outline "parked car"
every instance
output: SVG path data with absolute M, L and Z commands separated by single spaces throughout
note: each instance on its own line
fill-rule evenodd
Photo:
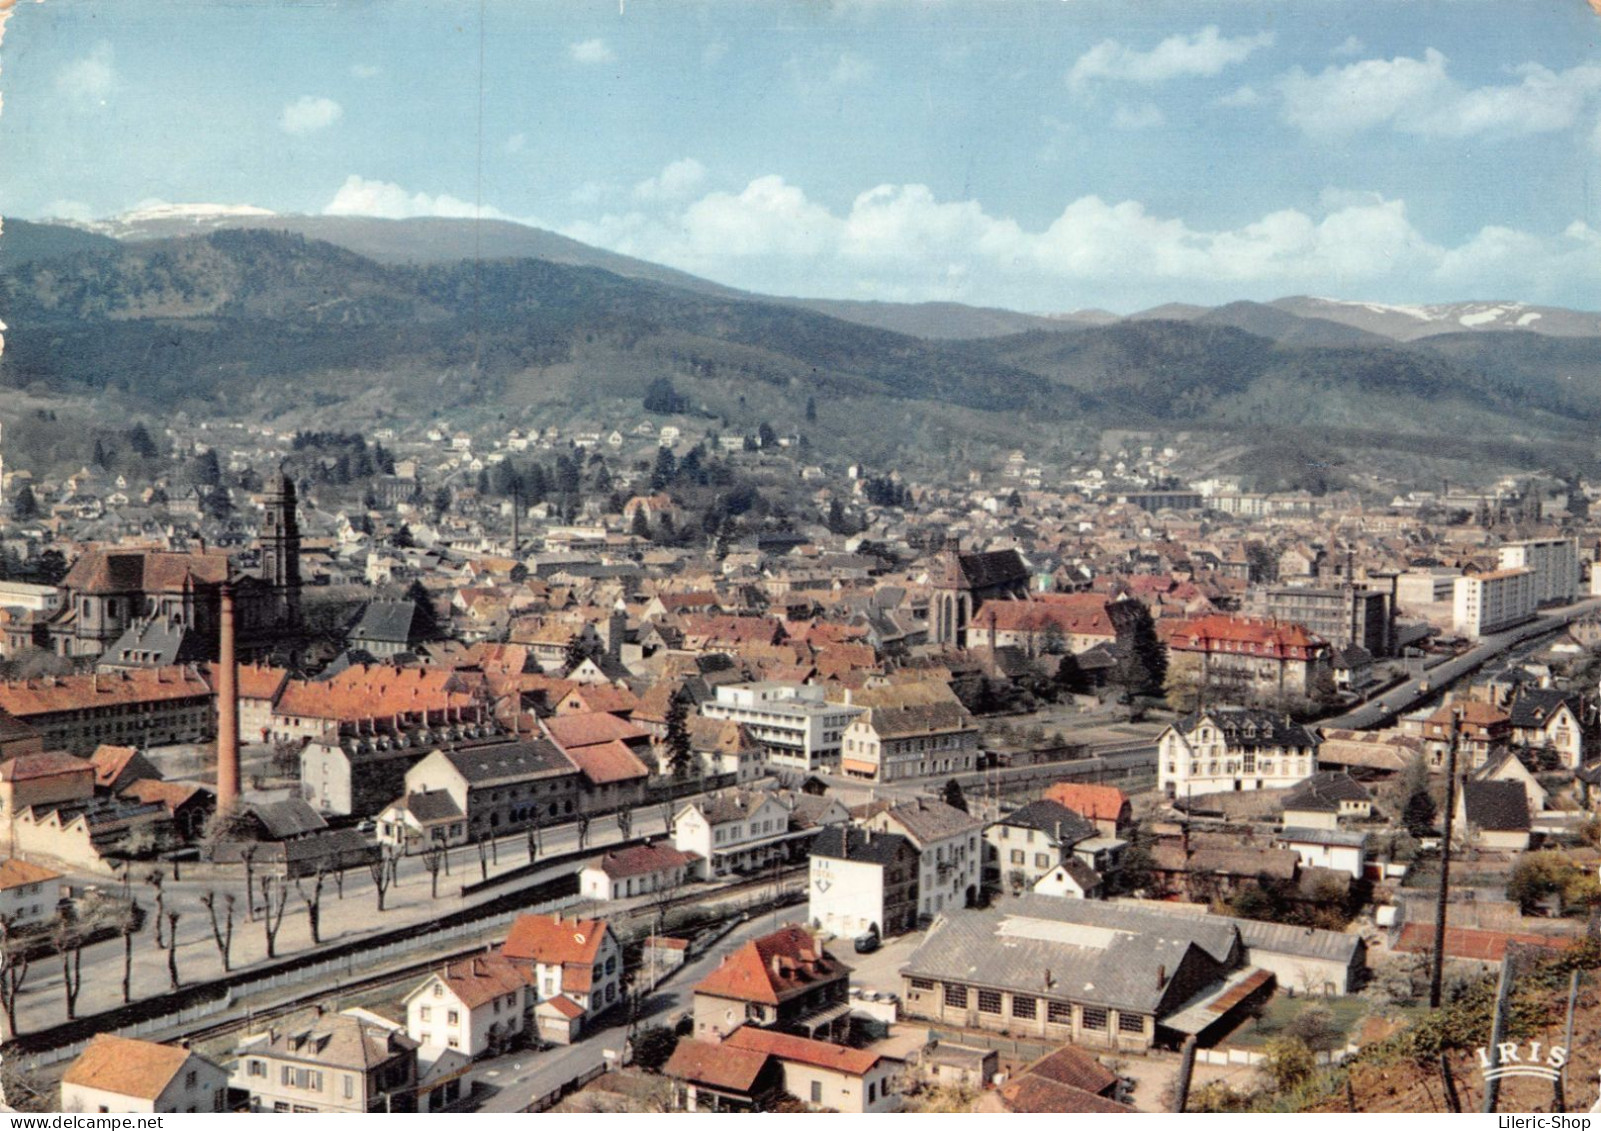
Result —
M 880 937 L 876 931 L 857 937 L 854 941 L 854 951 L 859 954 L 869 954 L 880 948 L 881 944 Z

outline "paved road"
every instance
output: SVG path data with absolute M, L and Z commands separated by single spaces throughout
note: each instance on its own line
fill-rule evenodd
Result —
M 1364 729 L 1376 727 L 1420 702 L 1438 693 L 1458 679 L 1526 641 L 1554 633 L 1585 614 L 1601 607 L 1601 599 L 1589 599 L 1547 613 L 1524 625 L 1483 638 L 1481 643 L 1462 655 L 1438 665 L 1424 674 L 1382 692 L 1369 702 L 1340 716 L 1322 721 L 1321 726 L 1345 729 Z
M 320 903 L 322 944 L 330 944 L 426 921 L 574 871 L 573 863 L 538 870 L 532 876 L 463 898 L 460 885 L 481 879 L 477 848 L 470 846 L 452 851 L 449 876 L 439 875 L 439 899 L 431 898 L 431 880 L 419 856 L 401 860 L 398 883 L 387 890 L 384 913 L 377 913 L 373 879 L 365 867 L 346 873 L 342 900 L 332 879 L 326 880 Z M 259 911 L 255 922 L 246 913 L 243 879 L 170 879 L 162 885 L 164 909 L 179 911 L 177 965 L 183 986 L 214 979 L 224 972 L 202 896 L 209 892 L 235 895 L 236 903 L 230 956 L 235 972 L 266 960 L 266 930 Z M 131 983 L 135 1000 L 169 990 L 168 953 L 154 945 L 154 888 L 142 881 L 149 867 L 133 869 L 131 893 L 146 911 L 146 929 L 134 938 Z M 78 1016 L 87 1016 L 122 1005 L 123 952 L 121 939 L 115 938 L 84 949 Z M 26 1033 L 66 1020 L 65 999 L 59 960 L 50 957 L 33 962 L 18 998 L 19 1028 Z M 278 959 L 312 949 L 306 903 L 292 888 L 282 910 L 275 946 Z M 521 834 L 498 845 L 498 862 L 489 866 L 490 878 L 528 864 L 526 841 Z M 541 858 L 577 851 L 576 826 L 559 826 L 542 832 Z M 664 831 L 660 807 L 654 805 L 636 810 L 631 835 L 655 835 Z M 620 839 L 613 816 L 594 820 L 586 846 L 598 851 Z M 73 882 L 120 892 L 120 885 L 103 877 L 72 877 Z M 254 894 L 258 910 L 262 902 L 259 889 Z
M 470 1077 L 497 1090 L 479 1110 L 490 1112 L 520 1112 L 537 1099 L 605 1062 L 608 1050 L 619 1060 L 629 1031 L 625 1020 L 620 1017 L 611 1024 L 571 1046 L 540 1053 L 522 1052 L 480 1062 Z M 699 958 L 676 973 L 643 1002 L 639 1025 L 671 1024 L 671 1019 L 691 1005 L 693 986 L 740 946 L 793 918 L 803 918 L 804 910 L 796 906 L 772 915 L 761 915 L 741 925 Z

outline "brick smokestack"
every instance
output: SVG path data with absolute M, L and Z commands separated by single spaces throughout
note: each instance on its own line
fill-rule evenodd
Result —
M 234 595 L 231 582 L 224 581 L 221 587 L 221 613 L 217 691 L 217 796 L 219 812 L 231 811 L 237 807 L 240 797 L 240 780 L 237 665 L 235 638 L 235 614 Z

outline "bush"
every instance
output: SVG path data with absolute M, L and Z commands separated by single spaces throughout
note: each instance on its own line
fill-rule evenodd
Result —
M 680 1039 L 676 1032 L 663 1026 L 657 1025 L 641 1029 L 633 1039 L 633 1063 L 647 1072 L 660 1072 L 671 1057 Z
M 1270 1040 L 1264 1047 L 1264 1060 L 1260 1068 L 1272 1082 L 1275 1089 L 1281 1091 L 1295 1087 L 1311 1077 L 1316 1070 L 1316 1061 L 1312 1050 L 1299 1038 L 1287 1035 Z

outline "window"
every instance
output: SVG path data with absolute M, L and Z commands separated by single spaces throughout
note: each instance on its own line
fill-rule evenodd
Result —
M 1032 997 L 1014 994 L 1012 998 L 1012 1014 L 1013 1018 L 1033 1020 L 1036 1016 L 1037 1010 L 1037 1000 Z
M 1071 1006 L 1066 1003 L 1053 1001 L 1048 1003 L 1047 1010 L 1047 1019 L 1050 1024 L 1071 1024 Z
M 197 1083 L 197 1071 L 191 1070 L 186 1072 L 184 1080 L 184 1085 L 185 1089 L 192 1089 L 196 1087 Z
M 1001 1010 L 1001 995 L 998 991 L 986 990 L 979 990 L 977 996 L 978 1010 L 983 1013 L 1000 1014 Z
M 815 1080 L 810 1083 L 810 1098 L 812 1103 L 822 1103 L 823 1099 L 822 1082 Z
M 1024 851 L 1020 849 L 1013 849 L 1010 854 L 1010 860 L 1013 865 L 1021 865 L 1025 863 L 1026 855 Z
M 1082 1026 L 1085 1030 L 1102 1031 L 1106 1030 L 1108 1021 L 1107 1009 L 1095 1007 L 1084 1007 Z
M 431 1006 L 423 1005 L 420 1009 L 420 1019 L 424 1021 L 431 1021 Z
M 966 985 L 946 984 L 944 988 L 943 999 L 945 1006 L 955 1008 L 966 1008 L 968 1001 L 968 993 Z
M 933 980 L 914 977 L 910 979 L 910 984 L 913 989 L 920 990 L 933 990 L 936 984 Z
M 459 1012 L 455 1010 L 449 1010 L 447 1013 L 447 1024 L 451 1025 L 455 1025 L 459 1024 Z
M 1120 1013 L 1119 1018 L 1119 1032 L 1140 1034 L 1144 1032 L 1144 1017 L 1138 1014 Z
M 253 1077 L 266 1078 L 267 1074 L 266 1065 L 264 1061 L 256 1059 L 250 1059 L 247 1065 L 247 1075 Z
M 876 1100 L 876 1092 L 877 1086 L 876 1082 L 869 1082 L 868 1086 L 867 1097 L 868 1102 L 871 1103 Z
M 354 1098 L 354 1086 L 355 1080 L 354 1076 L 346 1074 L 343 1078 L 343 1095 L 346 1100 Z
M 443 987 L 440 983 L 436 982 L 433 987 L 432 992 L 432 996 L 437 997 L 443 996 Z
M 1038 852 L 1035 856 L 1035 866 L 1039 868 L 1049 868 L 1051 864 L 1048 854 Z

